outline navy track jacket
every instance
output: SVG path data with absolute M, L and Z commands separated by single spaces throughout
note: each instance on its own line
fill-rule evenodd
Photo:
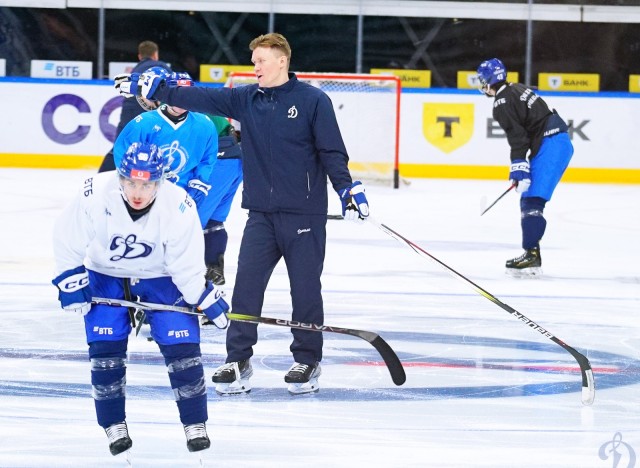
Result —
M 194 111 L 229 117 L 241 123 L 244 180 L 242 206 L 246 209 L 267 212 L 285 212 L 305 214 L 327 214 L 327 175 L 337 192 L 351 185 L 352 181 L 347 165 L 348 157 L 330 98 L 321 90 L 298 80 L 294 73 L 290 73 L 288 81 L 283 85 L 271 88 L 260 88 L 255 84 L 236 88 L 168 87 L 163 81 L 152 97 L 168 104 Z

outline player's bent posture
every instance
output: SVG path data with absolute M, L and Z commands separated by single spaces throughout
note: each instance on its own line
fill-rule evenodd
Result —
M 220 328 L 226 328 L 228 321 L 225 313 L 229 308 L 216 287 L 204 279 L 204 244 L 200 222 L 192 200 L 182 188 L 163 181 L 164 164 L 155 145 L 133 143 L 121 160 L 117 172 L 104 172 L 86 180 L 80 192 L 66 208 L 56 222 L 54 230 L 54 246 L 56 277 L 52 282 L 59 288 L 59 299 L 64 309 L 83 315 L 91 365 L 91 382 L 98 424 L 106 430 L 111 454 L 116 455 L 132 448 L 125 417 L 126 362 L 128 337 L 132 328 L 127 308 L 91 304 L 92 296 L 127 299 L 134 296 L 144 301 L 168 304 L 194 304 Z M 208 418 L 206 389 L 201 356 L 198 316 L 172 312 L 148 312 L 148 317 L 152 335 L 164 358 L 182 424 L 186 434 L 188 450 L 194 452 L 209 448 L 210 444 L 205 425 Z
M 525 251 L 521 256 L 506 261 L 507 273 L 517 276 L 541 275 L 541 262 L 540 243 L 546 228 L 546 221 L 543 215 L 544 209 L 566 169 L 573 154 L 573 147 L 568 134 L 568 126 L 555 110 L 551 110 L 542 98 L 525 85 L 506 82 L 507 70 L 501 60 L 494 58 L 481 63 L 477 70 L 477 75 L 481 92 L 494 99 L 493 108 L 493 117 L 505 132 L 511 149 L 510 156 L 511 162 L 509 178 L 521 195 L 520 205 L 521 211 L 522 246 Z
M 132 75 L 128 81 L 116 77 L 116 86 L 122 95 L 139 95 L 195 111 L 231 118 L 241 123 L 244 181 L 241 206 L 250 211 L 241 242 L 232 303 L 234 312 L 261 316 L 267 284 L 278 262 L 285 258 L 291 290 L 293 320 L 322 326 L 324 319 L 321 277 L 325 255 L 327 212 L 327 176 L 342 200 L 344 216 L 348 219 L 362 219 L 368 216 L 369 210 L 362 183 L 352 181 L 348 166 L 348 157 L 331 101 L 323 91 L 300 81 L 289 70 L 291 51 L 288 41 L 280 34 L 272 33 L 256 37 L 249 46 L 258 83 L 238 88 L 169 87 L 163 77 L 152 74 Z M 253 372 L 250 360 L 258 337 L 256 324 L 233 322 L 228 331 L 226 364 L 217 369 L 212 378 L 219 394 L 248 393 L 251 388 L 248 381 Z M 289 392 L 296 394 L 317 392 L 323 343 L 322 334 L 294 328 L 290 350 L 295 361 L 284 377 Z

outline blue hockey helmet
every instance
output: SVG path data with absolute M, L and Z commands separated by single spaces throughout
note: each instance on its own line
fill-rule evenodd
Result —
M 506 81 L 507 77 L 507 71 L 502 61 L 496 58 L 494 58 L 482 62 L 477 70 L 477 76 L 481 92 L 486 93 L 492 85 Z
M 119 176 L 129 179 L 147 181 L 153 182 L 162 180 L 165 162 L 160 153 L 157 146 L 153 144 L 136 142 L 131 144 L 124 156 L 118 169 Z
M 194 86 L 194 81 L 188 73 L 184 72 L 173 72 L 167 79 L 167 83 L 169 87 L 186 86 Z
M 158 108 L 161 104 L 159 101 L 147 99 L 141 96 L 136 96 L 136 99 L 140 106 L 146 111 L 154 110 Z M 168 70 L 161 66 L 154 66 L 147 69 L 144 73 L 152 73 L 161 77 L 166 80 L 169 80 L 169 77 L 173 74 Z

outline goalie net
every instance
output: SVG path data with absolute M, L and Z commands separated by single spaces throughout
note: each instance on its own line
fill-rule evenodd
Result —
M 398 77 L 390 75 L 305 73 L 296 73 L 298 80 L 306 82 L 323 90 L 331 99 L 349 157 L 349 168 L 354 180 L 362 180 L 368 182 L 399 187 L 399 133 L 401 82 Z M 255 73 L 250 72 L 231 72 L 225 86 L 236 87 L 256 83 Z

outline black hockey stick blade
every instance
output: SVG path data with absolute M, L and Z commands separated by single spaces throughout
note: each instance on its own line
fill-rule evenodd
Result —
M 336 333 L 354 336 L 369 342 L 378 352 L 386 364 L 394 384 L 400 386 L 406 382 L 406 375 L 402 364 L 397 355 L 384 339 L 374 332 L 323 325 L 318 325 L 266 317 L 260 317 L 242 314 L 227 313 L 228 320 L 265 324 L 311 331 Z M 172 311 L 201 316 L 206 315 L 193 308 L 143 302 L 139 302 L 97 297 L 92 297 L 92 304 L 97 304 L 124 307 L 133 307 L 150 310 Z
M 515 185 L 517 184 L 513 184 L 504 192 L 490 205 L 485 209 L 482 212 L 480 216 L 484 215 L 485 213 L 495 205 L 510 191 L 517 186 Z
M 257 323 L 261 323 L 304 330 L 344 334 L 354 336 L 362 339 L 370 343 L 378 352 L 383 359 L 390 373 L 392 379 L 395 384 L 399 386 L 406 382 L 406 375 L 401 362 L 396 354 L 384 339 L 374 332 L 323 325 L 310 324 L 282 319 L 263 317 L 259 317 L 241 314 L 230 313 L 226 316 L 231 320 Z
M 587 357 L 582 354 L 556 337 L 547 330 L 506 304 L 478 285 L 441 261 L 416 244 L 382 223 L 369 216 L 367 219 L 387 234 L 412 250 L 419 255 L 435 262 L 453 276 L 469 285 L 478 293 L 495 304 L 532 329 L 538 332 L 560 346 L 572 355 L 578 363 L 581 372 L 582 380 L 582 393 L 581 397 L 583 405 L 590 405 L 594 402 L 595 396 L 595 383 L 591 365 Z

